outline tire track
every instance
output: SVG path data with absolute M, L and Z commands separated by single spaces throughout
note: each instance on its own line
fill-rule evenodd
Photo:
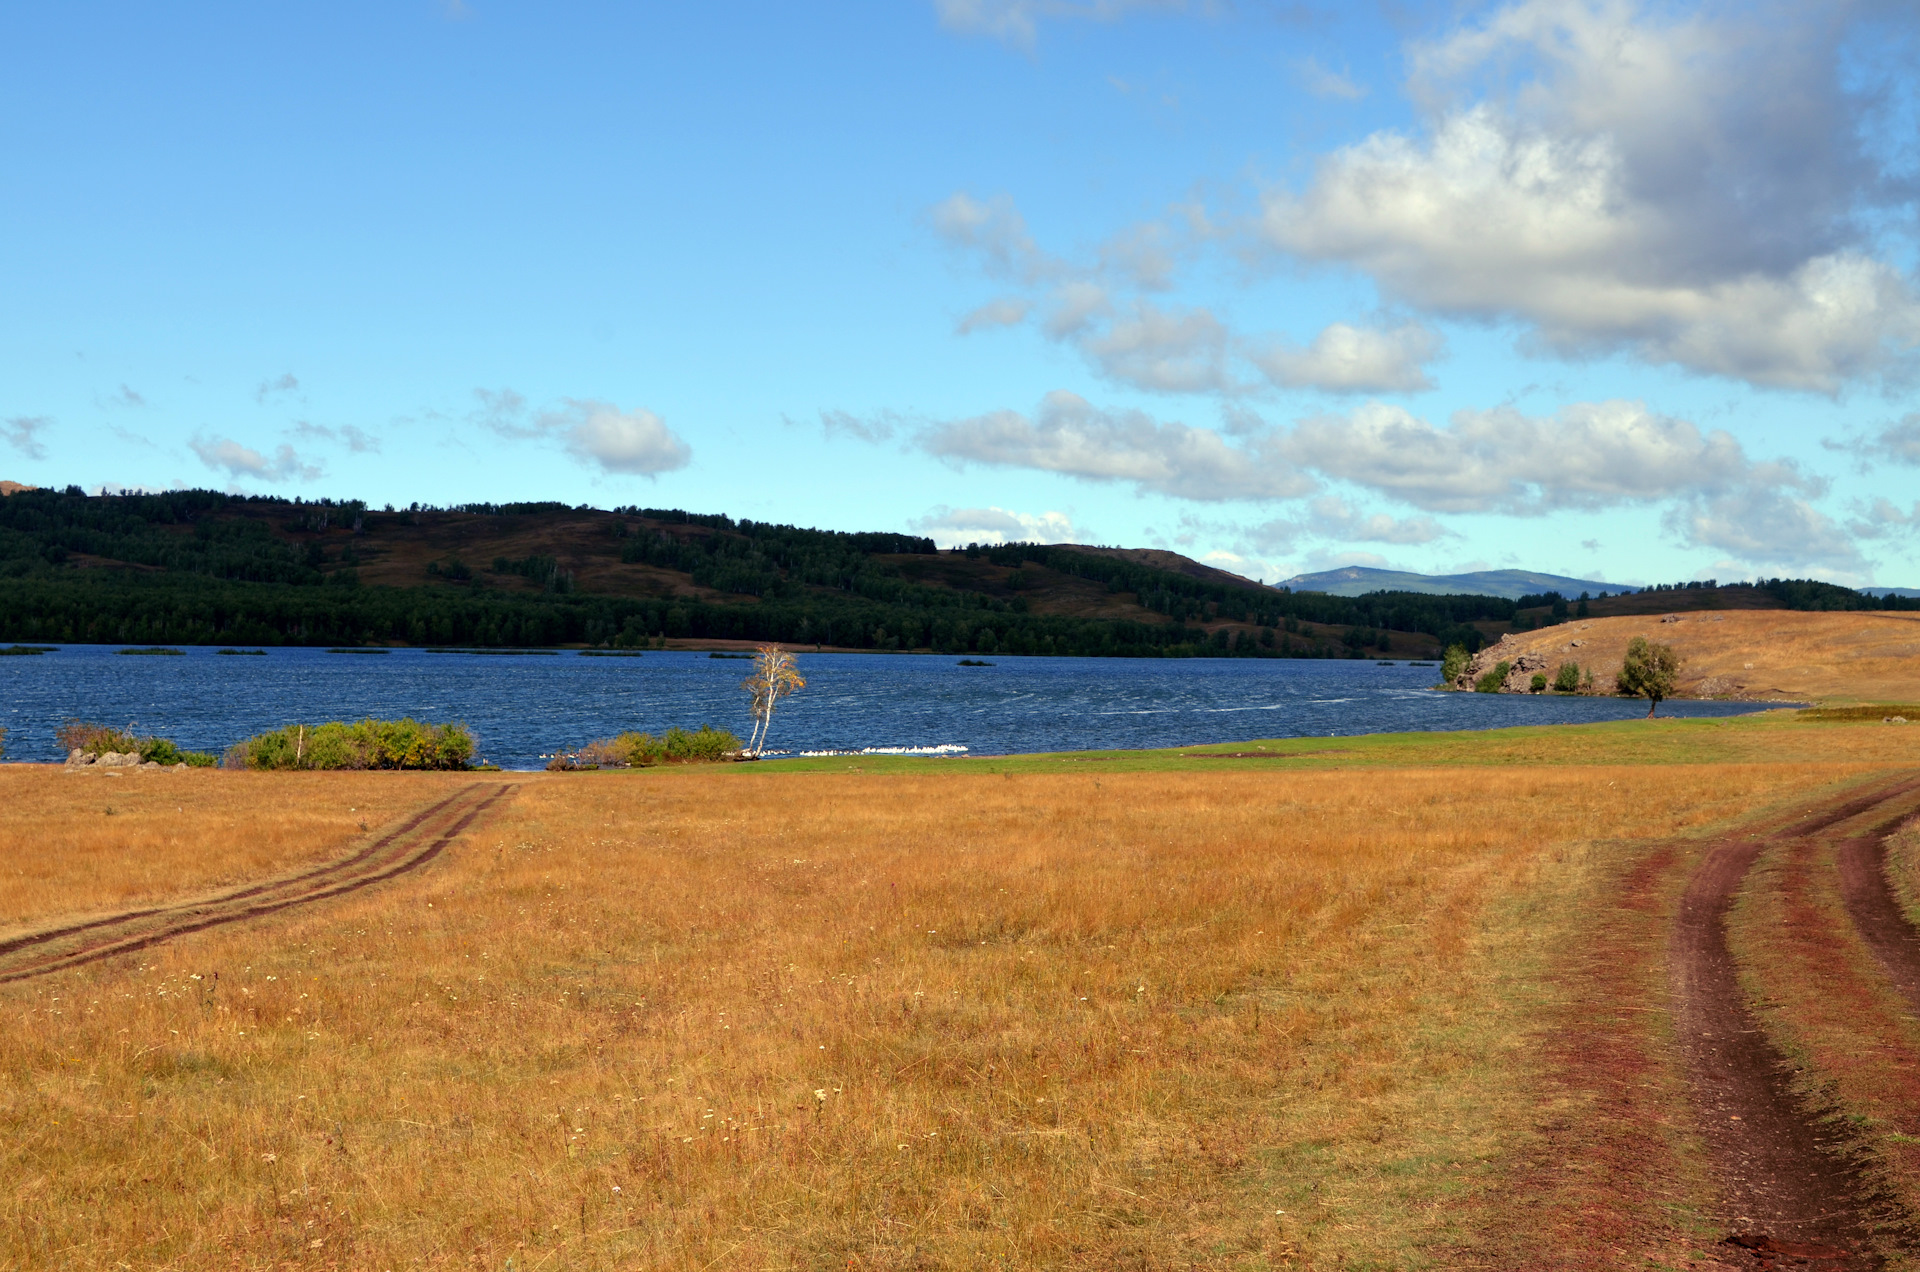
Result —
M 1887 872 L 1886 839 L 1904 819 L 1896 818 L 1863 836 L 1850 838 L 1835 845 L 1843 903 L 1857 931 L 1910 1009 L 1920 1014 L 1920 935 L 1899 902 Z
M 145 948 L 198 931 L 255 918 L 350 893 L 418 869 L 434 859 L 494 805 L 512 792 L 512 784 L 473 784 L 421 810 L 363 848 L 339 860 L 293 875 L 170 906 L 149 907 L 21 935 L 0 943 L 0 984 L 41 976 Z
M 1920 784 L 1909 776 L 1841 796 L 1765 832 L 1723 841 L 1708 854 L 1680 901 L 1669 946 L 1676 1035 L 1694 1093 L 1702 1130 L 1719 1174 L 1730 1248 L 1753 1256 L 1751 1266 L 1774 1267 L 1778 1261 L 1828 1269 L 1873 1269 L 1883 1265 L 1871 1248 L 1865 1201 L 1868 1190 L 1841 1137 L 1826 1132 L 1789 1087 L 1789 1067 L 1749 1008 L 1727 938 L 1727 918 L 1739 890 L 1761 852 L 1773 843 L 1812 836 L 1871 817 L 1885 823 L 1890 805 L 1909 805 Z

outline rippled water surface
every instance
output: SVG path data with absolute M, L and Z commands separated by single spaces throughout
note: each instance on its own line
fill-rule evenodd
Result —
M 1621 699 L 1436 693 L 1437 668 L 1353 661 L 994 658 L 992 667 L 965 667 L 949 656 L 806 654 L 798 659 L 809 684 L 779 709 L 768 746 L 785 751 L 960 747 L 974 754 L 1168 746 L 1271 738 L 1608 720 L 1645 714 L 1645 704 Z M 9 759 L 57 760 L 53 729 L 70 718 L 136 726 L 192 749 L 217 751 L 241 737 L 290 723 L 375 716 L 464 721 L 477 733 L 484 756 L 508 768 L 538 768 L 552 751 L 629 728 L 654 730 L 707 723 L 748 735 L 747 662 L 678 651 L 598 658 L 572 652 L 511 656 L 396 650 L 382 654 L 345 654 L 307 648 L 270 650 L 265 656 L 224 656 L 192 647 L 179 656 L 123 656 L 110 646 L 66 646 L 44 656 L 0 657 L 0 722 L 10 728 Z M 1661 706 L 1662 715 L 1725 715 L 1760 709 L 1751 703 L 1677 702 Z

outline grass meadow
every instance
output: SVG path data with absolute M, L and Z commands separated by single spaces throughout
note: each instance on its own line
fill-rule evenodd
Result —
M 0 990 L 0 1268 L 484 1269 L 1456 1267 L 1503 1208 L 1513 1167 L 1537 1146 L 1545 1021 L 1562 992 L 1549 970 L 1577 952 L 1586 916 L 1649 842 L 1696 834 L 1912 759 L 1900 729 L 1773 718 L 1264 744 L 1250 758 L 1198 760 L 1190 752 L 955 762 L 809 763 L 520 776 L 512 801 L 424 871 L 348 896 Z M 447 774 L 130 773 L 119 780 L 20 765 L 0 770 L 0 928 L 176 895 L 337 855 L 464 780 Z

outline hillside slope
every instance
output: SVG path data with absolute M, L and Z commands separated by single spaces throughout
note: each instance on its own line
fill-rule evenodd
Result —
M 0 503 L 0 641 L 121 643 L 730 646 L 770 641 L 821 648 L 1098 656 L 1432 657 L 1450 640 L 1481 644 L 1481 625 L 1511 622 L 1513 602 L 1484 597 L 1291 595 L 1169 553 L 1022 544 L 943 551 L 917 535 L 823 531 L 665 509 L 595 509 L 547 503 L 377 510 L 357 501 L 294 501 L 197 491 L 91 497 L 73 489 L 13 492 Z
M 1508 634 L 1476 656 L 1472 673 L 1476 678 L 1503 660 L 1514 665 L 1507 680 L 1511 691 L 1524 691 L 1535 669 L 1548 674 L 1570 661 L 1591 672 L 1598 689 L 1610 692 L 1630 641 L 1636 636 L 1671 646 L 1683 660 L 1676 696 L 1788 701 L 1920 703 L 1920 612 L 1806 612 L 1775 610 L 1694 611 L 1657 615 L 1638 615 L 1578 620 L 1542 630 Z

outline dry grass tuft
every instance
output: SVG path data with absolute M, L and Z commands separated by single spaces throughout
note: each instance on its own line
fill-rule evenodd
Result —
M 1702 827 L 1851 771 L 1786 765 L 903 776 L 688 772 L 527 779 L 512 807 L 423 875 L 314 909 L 0 991 L 0 1150 L 12 1188 L 0 1193 L 0 1267 L 429 1266 L 612 1268 L 1429 1266 L 1489 1204 L 1492 1169 L 1532 1122 L 1534 968 L 1578 935 L 1576 899 L 1603 885 L 1610 843 Z M 210 872 L 237 868 L 249 815 L 326 823 L 319 791 L 417 806 L 457 780 L 424 775 L 210 775 L 233 827 Z M 106 791 L 61 774 L 3 774 L 8 808 L 31 789 L 35 822 L 0 822 L 0 862 L 17 869 L 40 834 L 63 833 L 84 861 Z M 79 872 L 38 895 L 67 907 L 106 874 Z M 253 861 L 278 870 L 299 852 L 291 826 Z M 183 868 L 191 850 L 183 836 L 153 858 Z

